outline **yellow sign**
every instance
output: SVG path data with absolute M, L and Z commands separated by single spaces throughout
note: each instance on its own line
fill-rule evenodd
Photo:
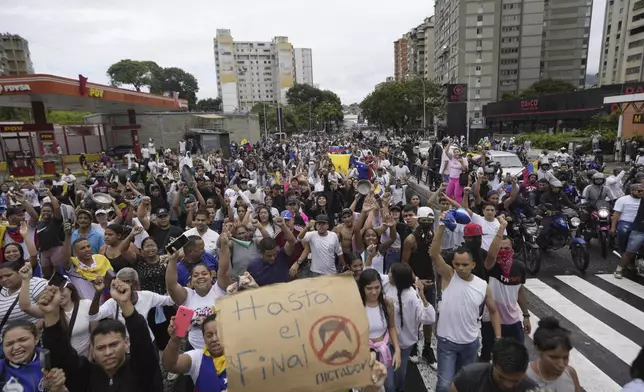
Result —
M 104 90 L 100 89 L 93 88 L 89 88 L 88 91 L 88 96 L 91 97 L 99 98 L 103 98 L 104 94 Z
M 635 124 L 643 124 L 644 122 L 644 115 L 641 113 L 637 113 L 633 115 L 633 119 L 632 123 Z
M 334 391 L 366 386 L 371 383 L 369 339 L 369 327 L 365 310 L 354 279 L 346 275 L 303 279 L 240 292 L 217 300 L 219 336 L 225 349 L 229 391 L 261 392 L 272 391 L 288 392 L 318 390 L 323 391 Z
M 351 154 L 330 154 L 329 152 L 328 156 L 331 161 L 335 167 L 336 171 L 346 176 L 348 173 Z
M 278 60 L 279 71 L 280 85 L 282 89 L 287 89 L 293 87 L 295 82 L 293 64 L 293 47 L 290 43 L 286 42 L 281 42 L 277 44 L 278 52 Z

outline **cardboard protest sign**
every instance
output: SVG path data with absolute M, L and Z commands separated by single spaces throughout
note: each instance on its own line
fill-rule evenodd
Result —
M 370 385 L 371 381 L 368 320 L 354 279 L 350 276 L 327 276 L 262 287 L 219 298 L 217 302 L 218 314 L 218 333 L 222 342 L 227 360 L 227 373 L 229 389 L 233 391 L 241 390 L 248 392 L 321 390 L 332 391 Z

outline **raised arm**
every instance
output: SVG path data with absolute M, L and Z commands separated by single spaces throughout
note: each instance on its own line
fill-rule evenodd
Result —
M 178 279 L 177 264 L 179 257 L 182 253 L 182 251 L 178 251 L 170 256 L 166 270 L 165 280 L 166 286 L 168 293 L 174 302 L 178 305 L 182 305 L 186 301 L 188 294 L 187 290 L 178 283 Z
M 219 238 L 221 245 L 219 249 L 219 268 L 217 273 L 217 277 L 216 284 L 224 291 L 226 291 L 228 286 L 233 283 L 232 279 L 229 272 L 231 265 L 231 244 L 228 232 L 222 232 Z
M 441 254 L 441 249 L 442 239 L 444 235 L 445 227 L 443 223 L 441 222 L 436 232 L 430 248 L 430 256 L 435 268 L 437 273 L 445 280 L 450 281 L 454 272 L 453 268 L 447 264 Z M 441 220 L 443 220 L 445 213 L 441 214 Z
M 32 278 L 32 269 L 30 263 L 26 263 L 19 271 L 22 282 L 19 294 L 19 306 L 20 310 L 29 315 L 36 318 L 43 318 L 43 313 L 37 305 L 31 302 L 30 281 Z

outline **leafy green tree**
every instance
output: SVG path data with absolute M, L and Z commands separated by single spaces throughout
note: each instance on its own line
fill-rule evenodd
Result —
M 62 125 L 78 125 L 84 123 L 84 118 L 92 113 L 87 112 L 71 111 L 48 111 L 47 115 L 47 119 L 49 123 Z
M 114 86 L 118 87 L 124 85 L 132 85 L 137 91 L 141 91 L 141 88 L 145 86 L 149 86 L 151 82 L 151 71 L 149 62 L 144 62 L 127 59 L 124 59 L 110 66 L 107 71 L 107 74 L 110 78 L 110 83 Z
M 28 123 L 32 122 L 31 110 L 26 108 L 1 107 L 0 108 L 0 121 L 4 121 L 23 122 Z
M 504 101 L 516 100 L 520 98 L 518 94 L 511 92 L 506 92 L 502 94 L 501 100 Z
M 188 100 L 189 105 L 191 108 L 195 106 L 197 102 L 196 94 L 199 90 L 198 83 L 195 77 L 191 74 L 177 67 L 157 69 L 152 72 L 152 78 L 150 88 L 150 93 L 161 94 L 168 92 L 179 92 L 179 98 Z
M 222 102 L 221 98 L 217 97 L 218 98 L 212 98 L 202 99 L 197 102 L 195 108 L 196 110 L 208 112 L 222 112 Z
M 423 106 L 429 120 L 434 116 L 442 116 L 444 112 L 444 94 L 441 86 L 427 80 L 416 79 L 397 82 L 386 83 L 373 91 L 361 102 L 360 106 L 362 113 L 370 124 L 378 124 L 382 129 L 391 128 L 399 131 L 422 122 Z
M 540 80 L 534 83 L 528 88 L 524 90 L 520 93 L 520 98 L 529 98 L 538 97 L 543 95 L 561 93 L 570 92 L 576 90 L 575 86 L 567 82 L 559 80 L 549 78 Z

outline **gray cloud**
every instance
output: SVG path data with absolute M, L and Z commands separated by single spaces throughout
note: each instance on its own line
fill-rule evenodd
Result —
M 295 47 L 313 48 L 314 81 L 324 88 L 337 92 L 345 103 L 359 101 L 373 89 L 374 85 L 393 75 L 393 41 L 433 13 L 433 1 L 407 0 L 394 2 L 382 0 L 355 0 L 348 2 L 337 0 L 315 1 L 282 0 L 277 3 L 253 0 L 242 3 L 231 1 L 192 0 L 181 2 L 166 0 L 112 0 L 108 2 L 89 2 L 81 0 L 66 0 L 62 3 L 40 0 L 26 0 L 17 5 L 5 5 L 0 9 L 3 31 L 19 34 L 29 40 L 35 71 L 74 78 L 80 73 L 99 83 L 107 83 L 106 69 L 113 63 L 125 58 L 155 61 L 163 66 L 177 66 L 195 75 L 200 83 L 199 98 L 217 96 L 213 49 L 213 39 L 218 28 L 229 28 L 236 40 L 269 40 L 274 36 L 287 36 Z
M 277 3 L 258 0 L 248 0 L 243 3 L 233 1 L 191 0 L 180 2 L 165 0 L 112 0 L 108 2 L 90 2 L 83 0 L 66 0 L 62 3 L 42 0 L 24 0 L 18 5 L 4 5 L 0 9 L 3 31 L 19 34 L 29 40 L 35 71 L 74 78 L 80 73 L 99 83 L 107 83 L 106 69 L 113 63 L 126 58 L 155 61 L 163 66 L 177 66 L 195 75 L 200 83 L 199 98 L 217 96 L 213 49 L 213 39 L 218 28 L 229 28 L 236 40 L 269 40 L 274 36 L 288 36 L 293 46 L 313 48 L 314 80 L 323 88 L 335 91 L 345 103 L 358 102 L 372 90 L 374 85 L 393 75 L 393 41 L 433 13 L 433 1 L 416 0 L 388 1 L 384 0 L 322 1 L 281 0 Z M 595 0 L 593 42 L 600 42 L 605 0 Z M 597 64 L 589 64 L 589 70 L 596 72 Z M 600 56 L 592 56 L 594 46 L 591 41 L 591 60 Z

